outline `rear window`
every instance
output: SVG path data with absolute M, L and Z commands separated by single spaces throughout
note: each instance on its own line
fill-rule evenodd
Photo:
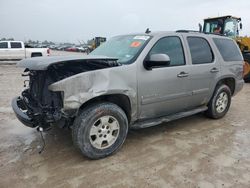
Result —
M 0 42 L 0 48 L 8 48 L 8 43 L 6 42 Z
M 213 39 L 218 49 L 224 60 L 225 61 L 242 61 L 243 59 L 241 54 L 238 48 L 238 47 L 233 40 L 228 39 L 214 38 Z
M 11 48 L 22 48 L 22 46 L 20 42 L 11 42 L 10 45 L 11 43 Z
M 214 58 L 212 51 L 212 50 L 206 39 L 199 37 L 188 37 L 187 39 L 191 54 L 192 60 L 192 64 L 199 64 L 212 63 Z

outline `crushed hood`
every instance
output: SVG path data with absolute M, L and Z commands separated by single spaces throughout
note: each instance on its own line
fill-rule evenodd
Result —
M 79 55 L 77 56 L 57 56 L 43 57 L 39 57 L 24 59 L 17 63 L 17 67 L 26 68 L 30 70 L 47 70 L 48 67 L 55 64 L 60 63 L 77 60 L 101 60 L 116 61 L 117 59 L 118 58 L 114 58 L 103 56 L 83 55 Z

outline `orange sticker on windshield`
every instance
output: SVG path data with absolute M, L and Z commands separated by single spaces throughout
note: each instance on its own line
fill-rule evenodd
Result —
M 137 41 L 135 41 L 131 43 L 130 47 L 134 47 L 135 48 L 140 46 L 141 44 L 141 42 Z

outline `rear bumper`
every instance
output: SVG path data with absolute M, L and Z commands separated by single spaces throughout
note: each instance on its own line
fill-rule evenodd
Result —
M 234 94 L 235 95 L 240 91 L 242 90 L 244 84 L 244 80 L 243 79 L 236 81 L 236 82 Z
M 19 121 L 23 123 L 25 125 L 29 127 L 34 128 L 37 126 L 34 122 L 33 119 L 28 116 L 25 112 L 25 110 L 27 110 L 26 106 L 25 108 L 25 104 L 21 97 L 15 97 L 12 101 L 11 106 L 12 104 L 12 108 L 15 114 Z

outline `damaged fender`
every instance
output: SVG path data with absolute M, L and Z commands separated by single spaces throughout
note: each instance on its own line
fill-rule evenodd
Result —
M 124 94 L 129 98 L 132 110 L 131 115 L 131 120 L 135 119 L 137 114 L 136 110 L 137 102 L 136 97 L 137 99 L 136 84 L 136 75 L 135 68 L 133 68 L 133 65 L 128 65 L 124 66 L 114 67 L 113 68 L 97 70 L 81 73 L 67 78 L 54 83 L 49 86 L 49 90 L 54 91 L 59 91 L 63 92 L 63 111 L 72 110 L 76 110 L 76 113 L 80 107 L 85 103 L 91 99 L 95 98 L 99 96 L 117 94 Z

